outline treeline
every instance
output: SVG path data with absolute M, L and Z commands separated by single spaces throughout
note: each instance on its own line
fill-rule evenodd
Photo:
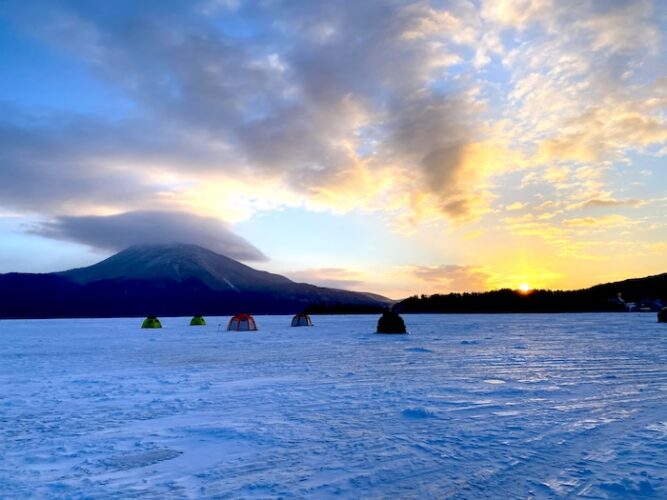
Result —
M 396 305 L 395 309 L 399 312 L 406 313 L 495 313 L 518 312 L 581 312 L 604 311 L 621 311 L 626 310 L 622 305 L 584 291 L 570 292 L 563 291 L 535 290 L 526 294 L 507 289 L 479 293 L 452 293 L 444 295 L 438 294 L 427 296 L 414 296 L 404 300 Z
M 403 313 L 523 313 L 596 312 L 617 312 L 627 311 L 626 303 L 634 302 L 636 307 L 647 305 L 656 310 L 667 303 L 667 273 L 658 275 L 631 279 L 622 281 L 597 285 L 587 289 L 570 291 L 556 290 L 535 290 L 525 293 L 509 289 L 502 289 L 488 292 L 458 293 L 413 296 L 397 303 L 392 307 L 396 312 Z M 308 306 L 305 311 L 310 314 L 371 314 L 381 312 L 381 307 L 351 305 L 334 302 L 322 302 Z
M 654 308 L 667 303 L 667 273 L 653 276 L 597 285 L 587 289 L 570 291 L 552 290 L 535 290 L 525 293 L 509 289 L 502 289 L 493 291 L 476 293 L 457 293 L 414 296 L 400 302 L 394 306 L 396 312 L 409 313 L 495 313 L 518 312 L 596 312 L 627 311 L 625 303 L 647 304 Z

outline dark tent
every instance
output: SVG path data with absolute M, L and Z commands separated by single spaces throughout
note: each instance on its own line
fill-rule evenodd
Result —
M 313 326 L 313 324 L 310 317 L 305 313 L 299 313 L 294 316 L 292 320 L 291 325 L 292 327 L 309 326 Z
M 377 333 L 386 334 L 403 334 L 407 333 L 404 321 L 403 320 L 398 313 L 391 311 L 385 311 L 379 320 L 377 326 Z

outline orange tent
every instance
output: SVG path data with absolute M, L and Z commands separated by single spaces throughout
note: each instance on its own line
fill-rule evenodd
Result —
M 257 326 L 254 319 L 250 314 L 240 313 L 231 318 L 229 322 L 227 330 L 230 331 L 257 331 Z

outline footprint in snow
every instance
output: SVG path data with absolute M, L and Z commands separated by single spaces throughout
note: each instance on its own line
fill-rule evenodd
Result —
M 421 419 L 436 418 L 435 414 L 423 408 L 407 408 L 402 411 L 402 416 L 406 418 L 413 419 Z
M 170 449 L 156 449 L 144 452 L 127 454 L 111 457 L 101 461 L 102 465 L 115 470 L 127 470 L 151 465 L 178 457 L 182 452 Z
M 429 353 L 433 352 L 432 350 L 425 348 L 419 347 L 416 347 L 412 348 L 407 348 L 404 350 L 408 352 L 425 353 Z

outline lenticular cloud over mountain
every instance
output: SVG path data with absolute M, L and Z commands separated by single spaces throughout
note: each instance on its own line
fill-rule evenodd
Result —
M 36 234 L 54 239 L 86 244 L 99 249 L 117 251 L 136 245 L 187 242 L 205 247 L 234 259 L 249 261 L 265 261 L 269 259 L 258 249 L 241 237 L 233 233 L 225 223 L 213 217 L 204 217 L 182 212 L 150 211 L 133 211 L 109 216 L 60 216 L 51 221 L 42 223 L 31 231 Z

